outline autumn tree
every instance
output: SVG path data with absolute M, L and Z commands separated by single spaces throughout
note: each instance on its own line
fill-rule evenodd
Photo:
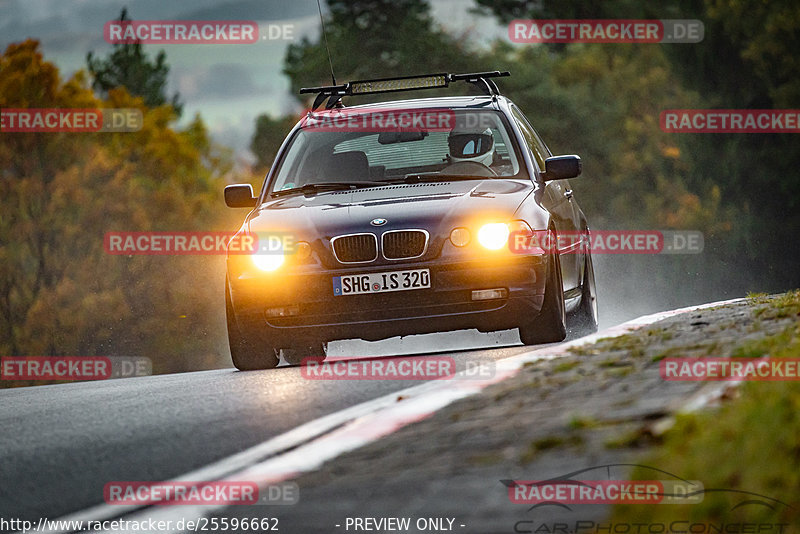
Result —
M 230 212 L 220 209 L 223 177 L 230 172 L 230 162 L 212 144 L 199 117 L 181 132 L 170 126 L 176 116 L 170 104 L 149 108 L 140 97 L 130 96 L 124 87 L 109 90 L 107 100 L 97 100 L 80 72 L 64 82 L 56 67 L 43 59 L 35 40 L 10 45 L 0 59 L 0 108 L 139 108 L 143 113 L 143 125 L 140 131 L 128 133 L 0 133 L 0 353 L 16 355 L 63 355 L 146 356 L 152 359 L 155 372 L 202 369 L 226 364 L 222 295 L 224 256 L 120 256 L 107 254 L 102 245 L 106 231 L 235 230 L 230 220 L 221 219 Z

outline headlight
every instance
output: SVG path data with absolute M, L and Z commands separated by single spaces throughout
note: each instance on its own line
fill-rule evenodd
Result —
M 450 240 L 454 246 L 459 247 L 464 247 L 468 245 L 471 239 L 470 233 L 468 229 L 463 227 L 457 227 L 452 230 L 450 234 Z
M 489 223 L 481 227 L 478 233 L 478 242 L 484 247 L 490 250 L 498 250 L 508 245 L 509 229 L 508 224 L 502 223 Z
M 280 253 L 269 253 L 267 254 L 254 254 L 251 256 L 254 264 L 260 269 L 264 271 L 273 271 L 279 268 L 284 263 L 284 255 Z

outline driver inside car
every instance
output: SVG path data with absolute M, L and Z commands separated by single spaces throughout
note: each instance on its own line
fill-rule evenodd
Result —
M 489 167 L 494 163 L 495 149 L 495 143 L 491 128 L 480 130 L 456 126 L 449 134 L 448 139 L 449 153 L 447 157 L 450 164 L 443 170 L 441 174 L 458 174 L 484 176 L 494 176 L 498 175 Z

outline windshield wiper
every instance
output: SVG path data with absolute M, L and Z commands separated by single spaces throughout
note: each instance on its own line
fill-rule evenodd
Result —
M 477 180 L 492 179 L 497 177 L 478 176 L 476 175 L 452 174 L 428 173 L 418 173 L 414 174 L 409 174 L 399 181 L 410 184 L 424 182 L 454 181 L 461 180 Z
M 340 182 L 331 182 L 309 183 L 299 187 L 295 187 L 272 192 L 271 197 L 277 197 L 292 194 L 301 193 L 305 195 L 309 195 L 326 190 L 342 190 L 363 188 L 387 185 L 389 182 L 373 181 L 344 181 Z

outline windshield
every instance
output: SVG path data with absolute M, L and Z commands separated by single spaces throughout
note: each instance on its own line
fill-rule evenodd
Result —
M 305 119 L 301 128 L 295 134 L 285 155 L 279 163 L 269 191 L 276 192 L 341 182 L 389 182 L 406 180 L 409 176 L 423 176 L 427 179 L 451 176 L 485 178 L 529 178 L 521 162 L 519 151 L 503 114 L 493 110 L 399 110 L 377 111 L 350 110 L 346 109 L 317 113 L 312 119 Z

